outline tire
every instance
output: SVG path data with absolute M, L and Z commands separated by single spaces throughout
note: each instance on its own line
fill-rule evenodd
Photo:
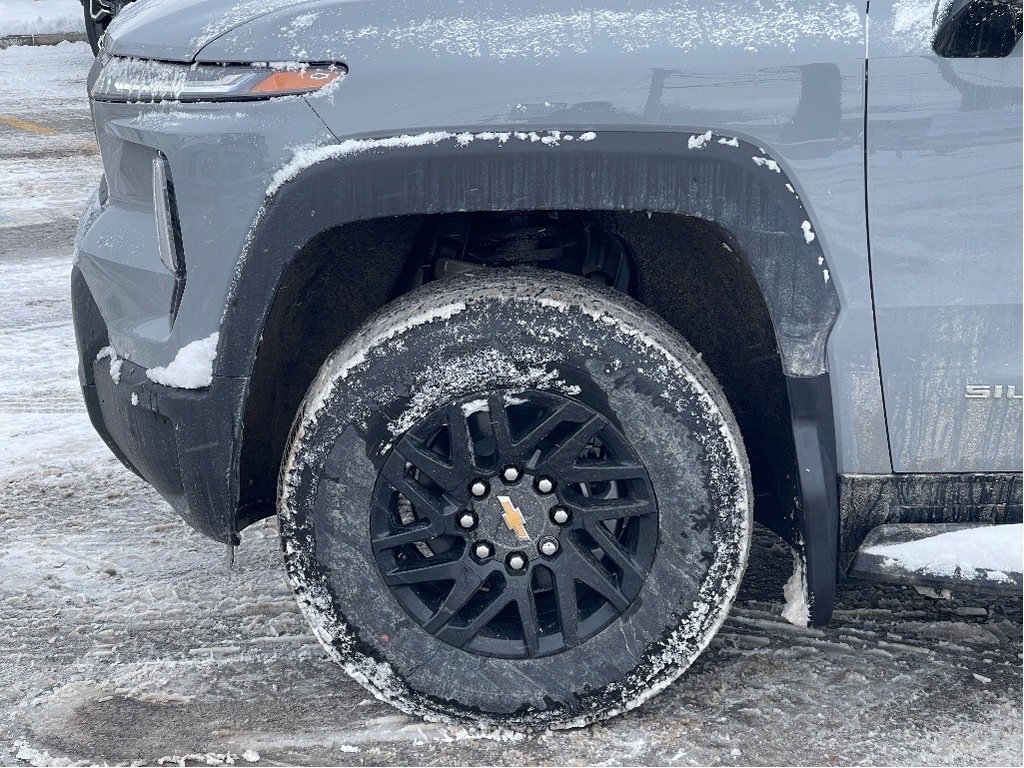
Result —
M 728 613 L 747 563 L 753 492 L 739 429 L 721 390 L 699 356 L 672 329 L 630 298 L 558 272 L 490 270 L 429 284 L 382 309 L 326 361 L 299 409 L 281 470 L 278 512 L 288 578 L 306 618 L 330 655 L 378 698 L 427 719 L 481 726 L 578 727 L 635 707 L 676 679 L 704 649 Z
M 99 42 L 105 32 L 106 28 L 108 22 L 94 20 L 91 16 L 89 9 L 89 4 L 87 0 L 83 5 L 86 36 L 94 55 L 98 55 L 99 51 Z

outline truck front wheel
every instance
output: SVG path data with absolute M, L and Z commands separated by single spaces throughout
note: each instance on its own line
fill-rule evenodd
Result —
M 328 652 L 360 683 L 406 712 L 458 723 L 553 727 L 581 725 L 634 707 L 678 677 L 710 641 L 734 598 L 747 559 L 753 492 L 738 426 L 712 373 L 679 335 L 630 298 L 562 274 L 530 270 L 491 270 L 430 284 L 385 307 L 330 357 L 313 383 L 295 420 L 279 483 L 279 516 L 288 577 L 304 612 Z

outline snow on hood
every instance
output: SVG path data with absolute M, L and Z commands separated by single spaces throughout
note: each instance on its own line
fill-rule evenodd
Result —
M 128 6 L 110 27 L 105 48 L 112 54 L 174 61 L 241 62 L 264 61 L 344 61 L 350 57 L 391 59 L 400 50 L 405 57 L 446 57 L 527 60 L 602 51 L 610 55 L 649 50 L 758 52 L 769 48 L 791 53 L 799 47 L 826 42 L 862 45 L 864 32 L 860 3 L 835 0 L 765 0 L 756 4 L 736 3 L 732 0 L 666 0 L 638 5 L 628 0 L 597 0 L 568 7 L 550 0 L 522 0 L 516 4 L 484 0 L 468 4 L 458 0 L 409 0 L 400 4 L 367 0 L 148 0 Z
M 147 0 L 129 5 L 117 16 L 108 29 L 103 49 L 114 55 L 158 59 L 168 61 L 191 62 L 203 47 L 239 26 L 263 16 L 291 7 L 311 3 L 315 0 L 184 0 Z
M 570 5 L 549 0 L 521 0 L 513 4 L 499 0 L 407 0 L 398 4 L 369 0 L 313 0 L 309 2 L 276 2 L 273 14 L 263 14 L 226 31 L 198 54 L 198 60 L 213 62 L 276 61 L 390 61 L 399 55 L 407 62 L 446 58 L 534 61 L 543 58 L 598 54 L 613 56 L 644 51 L 721 52 L 754 54 L 769 49 L 791 54 L 799 48 L 823 43 L 863 45 L 864 27 L 861 4 L 844 0 L 764 0 L 758 3 L 738 3 L 733 0 L 663 0 L 638 4 L 630 0 L 594 0 Z

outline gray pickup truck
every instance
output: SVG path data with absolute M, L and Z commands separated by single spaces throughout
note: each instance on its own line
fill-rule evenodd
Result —
M 849 577 L 1020 591 L 1019 574 L 978 562 L 944 570 L 877 555 L 887 547 L 977 531 L 1018 552 L 1022 503 L 1021 0 L 728 0 L 521 2 L 438 0 L 148 0 L 125 7 L 106 31 L 88 83 L 105 176 L 80 224 L 72 283 L 82 385 L 92 422 L 117 457 L 151 484 L 197 530 L 233 548 L 252 522 L 277 514 L 288 577 L 316 636 L 352 677 L 405 711 L 451 721 L 520 726 L 577 726 L 635 707 L 680 676 L 725 619 L 745 568 L 754 520 L 779 533 L 797 554 L 785 611 L 794 622 L 827 623 L 839 584 Z

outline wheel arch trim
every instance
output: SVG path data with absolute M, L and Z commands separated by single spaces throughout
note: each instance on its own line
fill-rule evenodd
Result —
M 346 223 L 390 217 L 495 210 L 617 210 L 688 215 L 712 222 L 729 233 L 758 282 L 770 316 L 788 385 L 799 494 L 791 523 L 807 565 L 813 624 L 827 622 L 834 597 L 839 526 L 834 421 L 828 390 L 826 343 L 841 304 L 810 215 L 782 163 L 758 146 L 730 134 L 620 131 L 597 132 L 592 140 L 569 142 L 466 140 L 479 134 L 435 132 L 436 141 L 408 142 L 368 139 L 353 153 L 326 147 L 309 155 L 311 163 L 296 162 L 274 185 L 249 231 L 222 318 L 217 364 L 219 375 L 250 377 L 278 285 L 291 262 L 314 237 Z M 234 477 L 238 484 L 240 445 L 236 446 Z
M 786 374 L 802 378 L 826 373 L 825 343 L 839 312 L 839 297 L 811 219 L 782 164 L 757 146 L 732 136 L 713 134 L 693 150 L 686 133 L 612 131 L 595 134 L 590 141 L 479 141 L 465 137 L 503 135 L 491 130 L 482 134 L 431 132 L 432 141 L 396 143 L 385 140 L 348 140 L 362 145 L 353 153 L 328 147 L 309 153 L 310 165 L 295 162 L 274 185 L 251 226 L 229 289 L 221 330 L 218 373 L 248 376 L 265 319 L 282 273 L 301 248 L 321 232 L 356 221 L 408 215 L 479 211 L 550 210 L 619 210 L 688 215 L 714 222 L 732 235 L 761 287 L 773 325 Z M 257 309 L 244 312 L 233 311 L 241 299 Z

